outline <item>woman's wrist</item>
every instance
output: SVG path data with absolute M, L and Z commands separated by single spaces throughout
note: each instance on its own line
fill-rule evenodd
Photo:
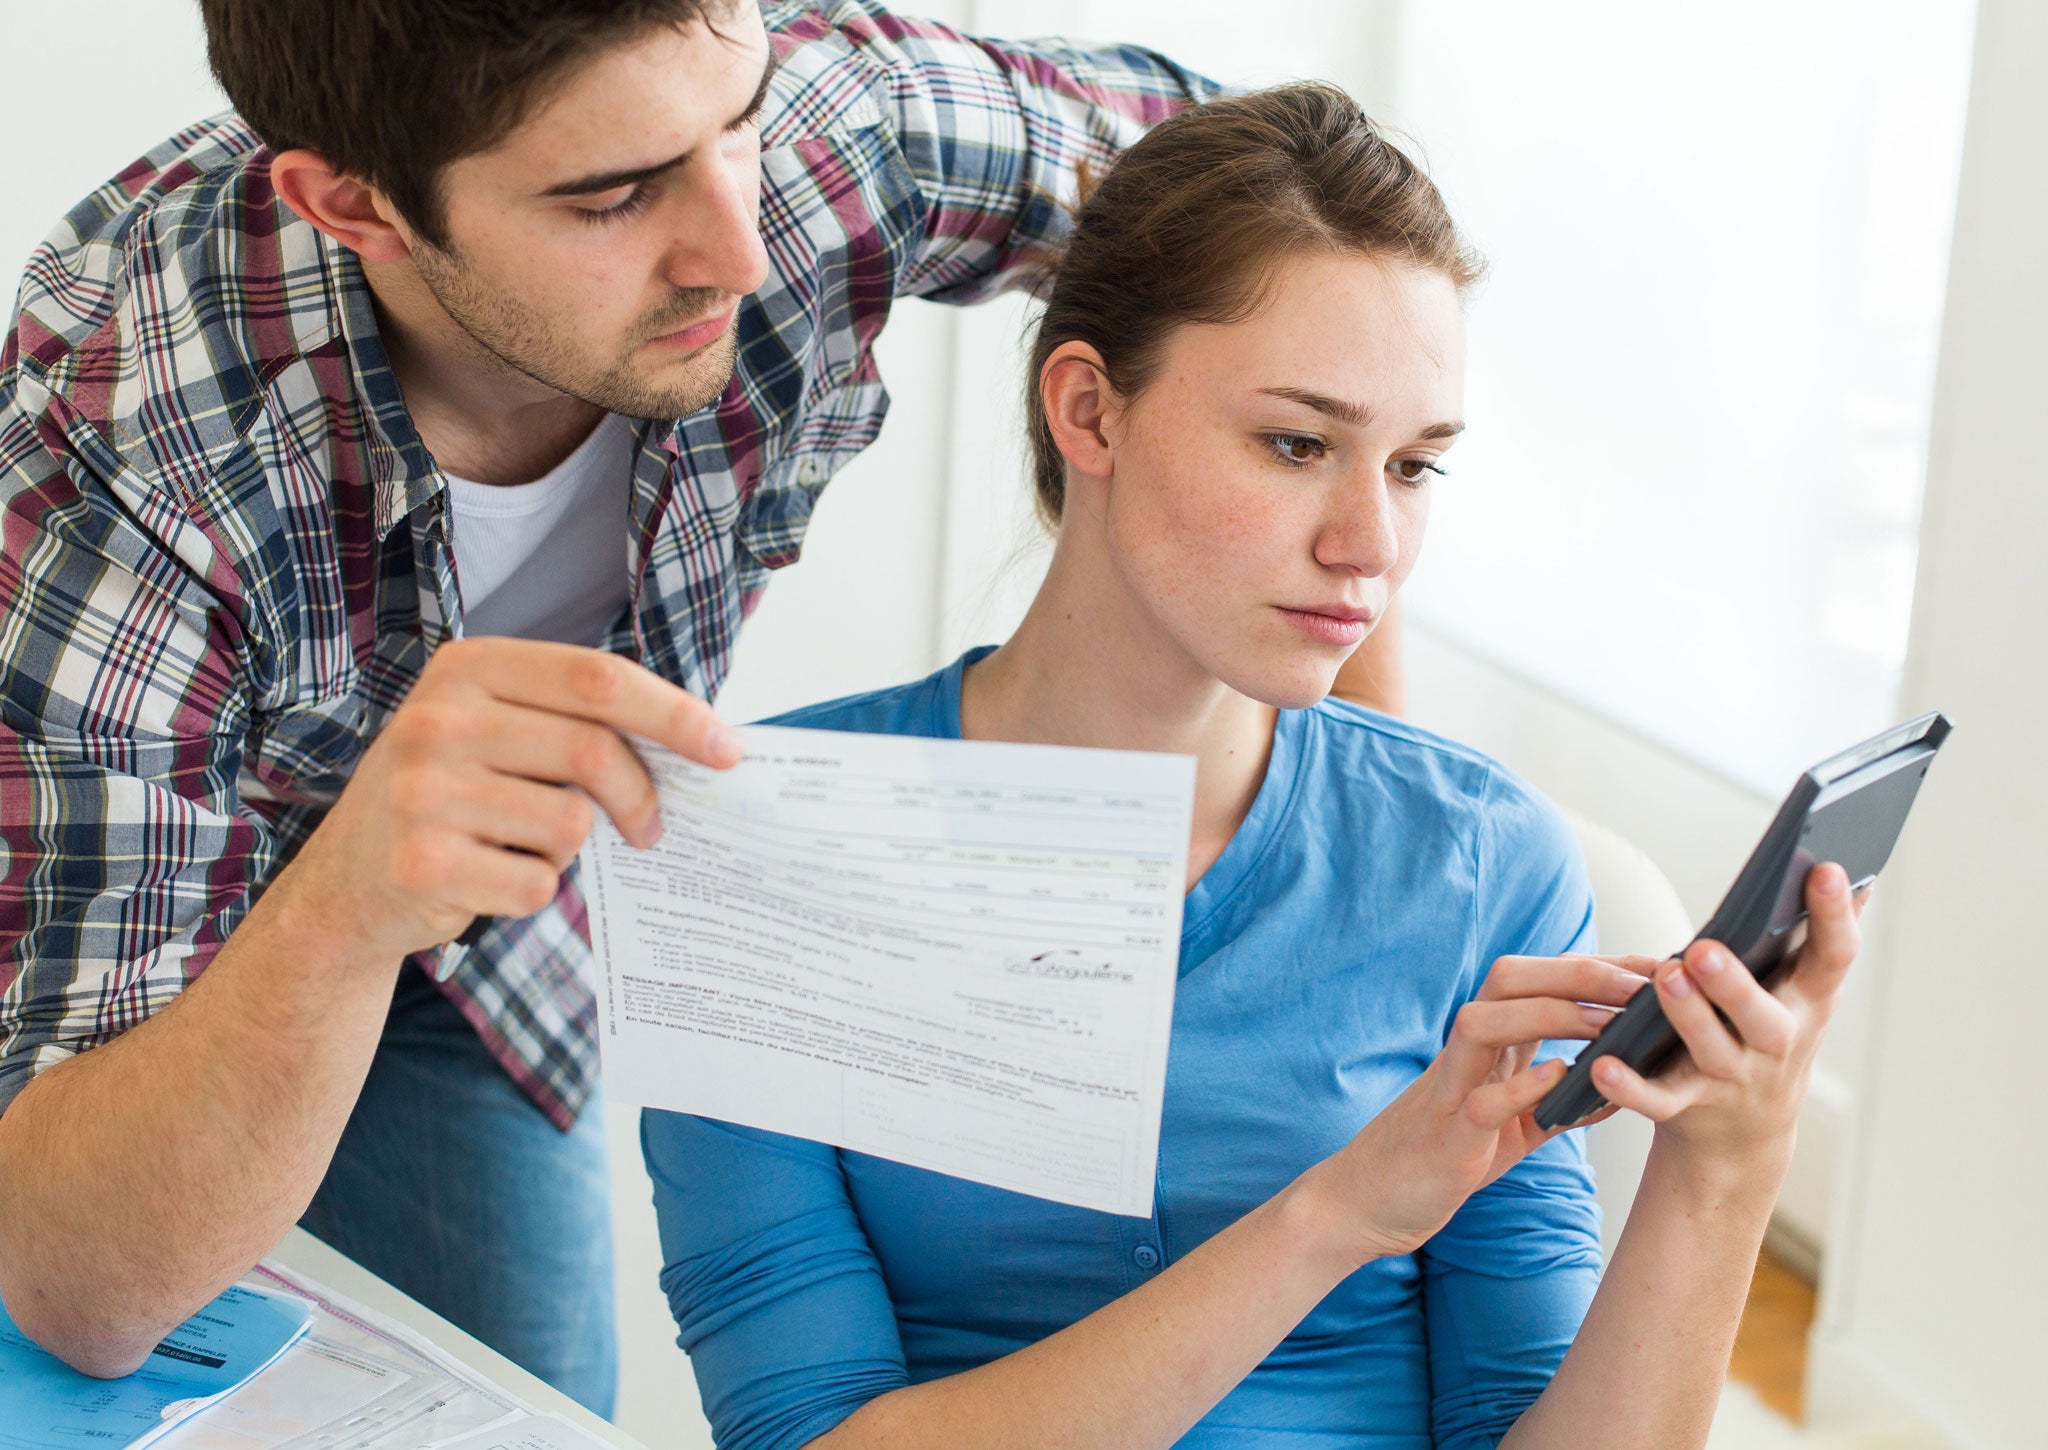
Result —
M 1372 1246 L 1373 1236 L 1362 1206 L 1343 1188 L 1336 1167 L 1327 1160 L 1306 1171 L 1268 1203 L 1286 1240 L 1300 1259 L 1333 1285 L 1382 1254 Z
M 1704 1143 L 1661 1131 L 1654 1137 L 1645 1173 L 1645 1182 L 1654 1181 L 1658 1188 L 1700 1210 L 1717 1213 L 1747 1209 L 1768 1219 L 1789 1170 L 1797 1135 L 1789 1132 L 1779 1137 L 1747 1143 L 1717 1141 Z

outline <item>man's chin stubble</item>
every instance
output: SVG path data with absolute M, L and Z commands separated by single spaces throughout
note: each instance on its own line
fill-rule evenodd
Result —
M 585 401 L 613 413 L 642 420 L 669 421 L 692 415 L 718 402 L 729 384 L 736 364 L 736 336 L 731 329 L 687 360 L 688 379 L 660 388 L 635 378 L 625 366 L 594 381 L 588 390 L 573 390 Z

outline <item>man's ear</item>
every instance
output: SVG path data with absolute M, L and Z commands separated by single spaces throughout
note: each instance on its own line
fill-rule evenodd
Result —
M 370 185 L 337 171 L 325 158 L 310 150 L 296 149 L 276 154 L 271 163 L 272 184 L 279 197 L 303 220 L 372 264 L 403 261 L 411 255 L 410 240 L 387 201 Z
M 1087 343 L 1071 340 L 1060 345 L 1048 357 L 1040 373 L 1041 398 L 1052 438 L 1070 468 L 1083 475 L 1105 479 L 1112 475 L 1114 448 L 1109 431 L 1119 405 L 1099 353 Z

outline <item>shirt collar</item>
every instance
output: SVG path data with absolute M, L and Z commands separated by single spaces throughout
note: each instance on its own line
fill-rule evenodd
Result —
M 368 429 L 366 440 L 377 530 L 380 539 L 422 504 L 442 493 L 446 484 L 412 422 L 382 341 L 370 288 L 355 252 L 322 234 L 320 244 L 331 295 L 338 299 L 339 327 Z

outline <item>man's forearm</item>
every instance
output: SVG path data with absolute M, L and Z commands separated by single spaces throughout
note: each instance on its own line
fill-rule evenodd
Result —
M 347 924 L 322 920 L 294 897 L 288 868 L 221 949 L 214 963 L 171 1004 L 117 1039 L 43 1072 L 0 1117 L 0 1296 L 23 1331 L 88 1374 L 116 1375 L 136 1368 L 161 1336 L 246 1272 L 289 1230 L 319 1185 L 361 1087 L 381 1032 L 399 964 L 349 959 Z
M 1783 1174 L 1782 1164 L 1761 1164 L 1748 1171 L 1697 1170 L 1676 1154 L 1653 1151 L 1625 1229 L 1579 1334 L 1549 1387 L 1502 1441 L 1502 1450 L 1550 1447 L 1702 1446 L 1708 1435 L 1761 1243 Z

